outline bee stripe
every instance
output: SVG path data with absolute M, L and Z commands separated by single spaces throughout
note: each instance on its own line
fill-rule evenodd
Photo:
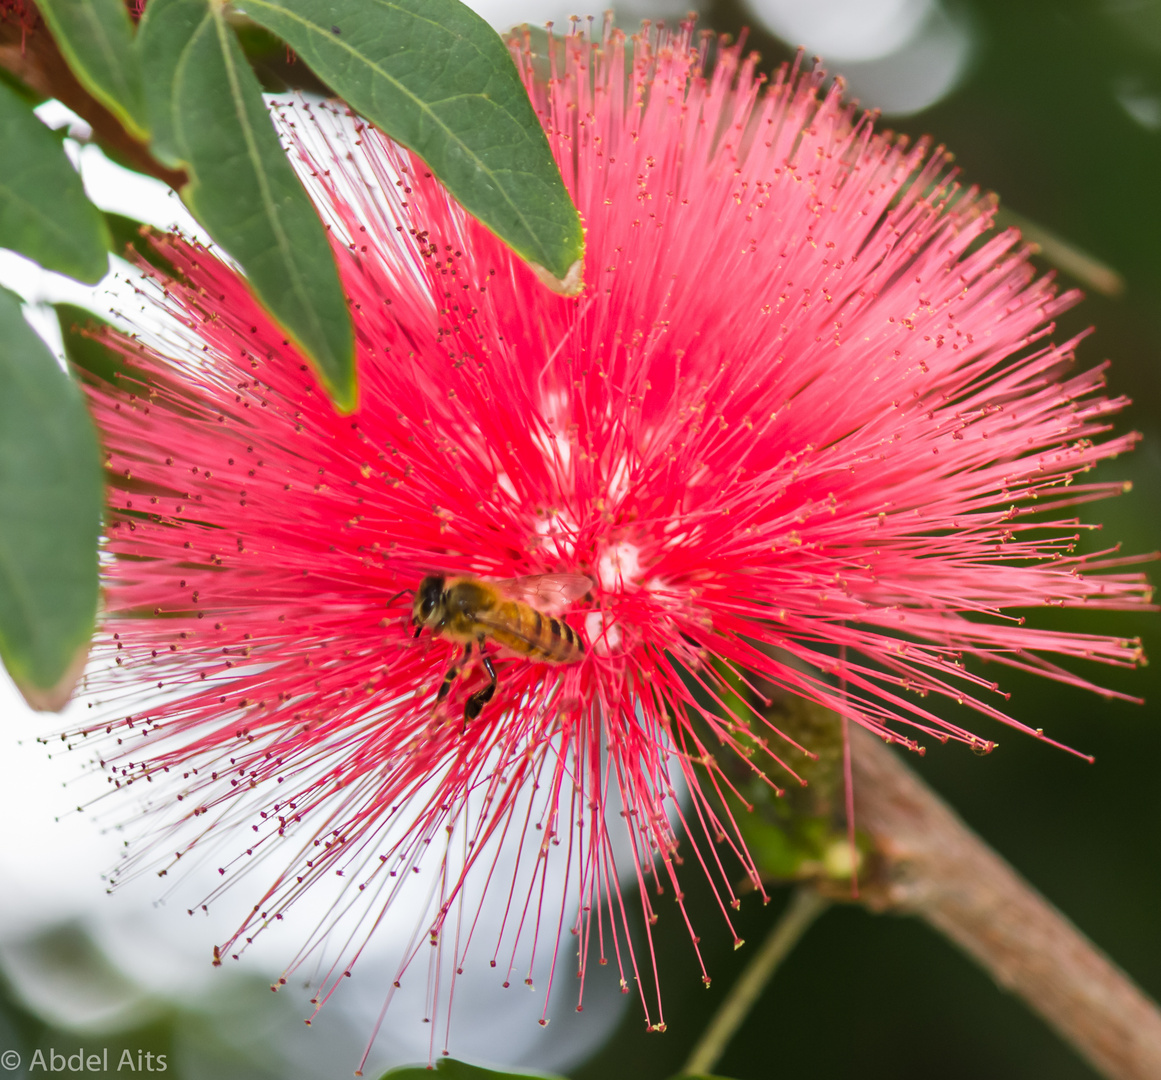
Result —
M 554 618 L 549 617 L 549 621 L 550 631 L 553 639 L 558 640 L 561 638 L 562 630 L 560 622 Z
M 532 609 L 535 617 L 535 635 L 538 639 L 542 636 L 543 630 L 543 618 L 540 612 L 536 609 Z
M 575 644 L 575 636 L 571 627 L 566 623 L 562 623 L 563 630 L 565 638 L 571 646 Z

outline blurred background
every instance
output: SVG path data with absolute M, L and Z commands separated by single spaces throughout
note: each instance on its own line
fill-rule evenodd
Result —
M 1089 366 L 1111 357 L 1111 390 L 1135 401 L 1120 425 L 1146 434 L 1139 451 L 1107 466 L 1105 476 L 1132 480 L 1131 495 L 1087 508 L 1087 518 L 1104 521 L 1101 543 L 1119 539 L 1131 553 L 1161 546 L 1161 0 L 706 0 L 701 25 L 746 37 L 769 70 L 803 46 L 845 77 L 853 97 L 882 112 L 884 125 L 949 146 L 966 180 L 1000 194 L 1003 214 L 1041 244 L 1066 287 L 1083 282 L 1088 299 L 1062 319 L 1058 339 L 1095 324 L 1079 355 Z M 276 997 L 265 988 L 295 944 L 283 940 L 222 971 L 210 968 L 208 951 L 232 913 L 190 919 L 185 911 L 200 898 L 197 874 L 167 902 L 157 878 L 107 897 L 101 875 L 119 856 L 123 841 L 109 818 L 74 811 L 86 797 L 81 760 L 34 743 L 62 721 L 31 714 L 6 684 L 0 698 L 0 1048 L 17 1048 L 27 1066 L 34 1048 L 70 1054 L 80 1047 L 166 1054 L 167 1071 L 178 1077 L 330 1077 L 353 1071 L 390 979 L 386 942 L 308 1030 L 306 992 L 295 985 Z M 1157 666 L 1136 672 L 1100 671 L 1099 681 L 1149 700 L 1144 706 L 1100 700 L 1012 672 L 1003 675 L 1014 715 L 1097 757 L 1094 766 L 978 721 L 974 730 L 1002 744 L 989 758 L 950 745 L 909 761 L 999 851 L 1155 998 L 1161 997 L 1161 731 Z M 1096 1075 L 1023 1006 L 925 925 L 841 905 L 826 913 L 780 972 L 715 1071 L 743 1080 L 779 1075 L 904 1080 L 1048 1077 L 1087 1080 Z M 487 980 L 466 987 L 455 1017 L 453 1051 L 475 1060 L 565 1071 L 578 1080 L 620 1076 L 661 1079 L 675 1072 L 750 952 L 734 952 L 713 900 L 690 873 L 687 900 L 714 983 L 703 989 L 684 925 L 664 918 L 655 929 L 668 1032 L 646 1035 L 637 1003 L 617 993 L 611 969 L 592 979 L 582 1017 L 573 1012 L 573 981 L 559 978 L 548 1030 L 537 1026 L 542 1000 L 513 990 L 499 995 Z M 105 161 L 94 146 L 78 154 L 89 192 L 100 205 L 159 224 L 189 223 L 173 195 Z M 0 280 L 42 301 L 66 299 L 104 313 L 132 302 L 116 280 L 91 291 L 0 254 Z M 406 1004 L 392 1013 L 368 1069 L 428 1058 L 419 1013 Z M 590 14 L 562 0 L 478 0 L 472 5 L 499 28 Z M 1142 638 L 1157 651 L 1156 617 L 1092 613 L 1059 624 Z M 634 0 L 616 11 L 620 25 L 681 17 L 690 5 Z M 770 907 L 745 902 L 739 917 L 740 935 L 756 945 L 786 897 L 779 891 Z M 48 108 L 41 113 L 52 124 L 69 122 Z

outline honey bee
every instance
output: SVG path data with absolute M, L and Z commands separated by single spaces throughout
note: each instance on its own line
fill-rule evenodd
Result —
M 553 614 L 590 591 L 594 583 L 587 576 L 571 574 L 546 574 L 500 581 L 487 581 L 470 577 L 446 578 L 434 575 L 424 577 L 417 589 L 411 617 L 417 639 L 424 627 L 431 629 L 433 636 L 442 636 L 464 644 L 463 654 L 449 666 L 437 695 L 437 704 L 443 701 L 476 647 L 490 682 L 467 699 L 464 712 L 465 720 L 475 720 L 496 691 L 497 675 L 484 643 L 489 639 L 512 652 L 542 662 L 557 664 L 575 663 L 583 659 L 586 650 L 578 632 Z

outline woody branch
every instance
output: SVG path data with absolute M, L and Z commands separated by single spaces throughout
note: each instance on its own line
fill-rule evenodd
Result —
M 852 725 L 851 738 L 856 821 L 873 838 L 882 861 L 879 875 L 863 889 L 861 900 L 874 910 L 917 915 L 969 953 L 1004 987 L 1016 993 L 1103 1075 L 1113 1080 L 1154 1080 L 1161 1075 L 1161 1011 L 1133 982 L 1056 909 L 975 834 L 906 764 L 876 737 Z

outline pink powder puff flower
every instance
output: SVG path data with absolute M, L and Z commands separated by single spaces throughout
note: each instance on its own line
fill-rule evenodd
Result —
M 1051 343 L 1052 319 L 1078 299 L 1035 274 L 1015 232 L 988 237 L 993 201 L 956 184 L 941 151 L 880 133 L 817 72 L 782 69 L 769 84 L 740 49 L 723 47 L 707 69 L 708 42 L 683 29 L 553 43 L 548 80 L 537 78 L 528 45 L 514 51 L 587 229 L 586 289 L 579 299 L 558 297 L 447 196 L 416 158 L 327 106 L 284 107 L 282 121 L 331 234 L 357 329 L 361 407 L 337 416 L 312 373 L 224 261 L 191 241 L 165 241 L 180 279 L 145 270 L 140 291 L 170 322 L 116 342 L 127 371 L 91 392 L 110 474 L 105 617 L 90 687 L 114 713 L 85 731 L 106 736 L 99 755 L 117 787 L 146 782 L 168 827 L 197 826 L 179 842 L 164 833 L 129 866 L 166 869 L 219 835 L 236 848 L 220 870 L 227 879 L 268 854 L 278 867 L 221 954 L 234 954 L 325 876 L 340 875 L 363 921 L 317 989 L 323 1002 L 421 860 L 440 868 L 427 919 L 398 976 L 431 941 L 450 951 L 454 967 L 491 962 L 504 983 L 528 956 L 575 934 L 579 968 L 613 959 L 626 989 L 636 977 L 649 1025 L 664 1026 L 649 959 L 625 933 L 624 886 L 636 884 L 648 926 L 659 888 L 681 895 L 678 862 L 710 875 L 728 926 L 738 871 L 763 888 L 735 821 L 718 796 L 728 782 L 714 759 L 748 733 L 768 750 L 751 764 L 772 786 L 795 781 L 796 748 L 757 715 L 728 722 L 696 701 L 688 683 L 720 700 L 729 676 L 761 678 L 909 746 L 923 737 L 993 745 L 938 715 L 938 698 L 967 703 L 986 718 L 1044 737 L 1004 712 L 1003 697 L 974 661 L 991 661 L 1096 690 L 1050 657 L 1136 664 L 1138 642 L 1025 625 L 1029 607 L 1134 608 L 1148 602 L 1145 580 L 1112 551 L 1078 552 L 1077 506 L 1122 491 L 1121 483 L 1082 480 L 1095 463 L 1133 447 L 1136 435 L 1109 436 L 1109 418 L 1126 402 L 1102 396 L 1103 368 L 1075 370 L 1072 341 Z M 588 575 L 593 587 L 559 615 L 585 646 L 583 659 L 556 665 L 487 644 L 499 678 L 495 698 L 469 722 L 464 703 L 488 678 L 472 665 L 435 701 L 460 644 L 412 628 L 413 590 L 429 574 L 490 580 L 548 574 Z M 466 877 L 508 910 L 501 942 L 476 940 L 464 893 Z M 498 850 L 527 841 L 515 880 L 494 873 Z M 627 836 L 635 880 L 623 881 L 613 854 L 616 831 Z M 547 865 L 568 865 L 565 896 L 544 892 Z M 324 923 L 288 970 L 326 941 Z

